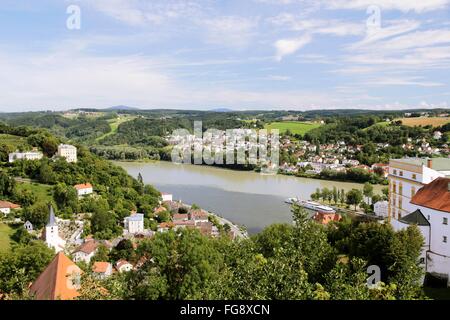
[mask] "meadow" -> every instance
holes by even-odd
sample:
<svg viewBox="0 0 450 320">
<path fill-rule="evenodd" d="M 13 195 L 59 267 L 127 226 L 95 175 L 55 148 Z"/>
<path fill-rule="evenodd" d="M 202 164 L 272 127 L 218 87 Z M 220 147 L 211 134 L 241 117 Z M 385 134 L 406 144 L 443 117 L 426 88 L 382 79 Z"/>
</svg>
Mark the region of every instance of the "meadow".
<svg viewBox="0 0 450 320">
<path fill-rule="evenodd" d="M 6 224 L 2 223 L 0 223 L 0 253 L 2 253 L 7 252 L 10 248 L 11 242 L 11 238 L 10 238 L 14 231 L 11 227 Z"/>
<path fill-rule="evenodd" d="M 283 122 L 273 122 L 265 125 L 265 129 L 270 130 L 274 129 L 278 129 L 280 132 L 280 134 L 285 133 L 288 129 L 291 133 L 295 134 L 298 134 L 303 135 L 313 129 L 320 127 L 322 125 L 319 123 L 307 122 L 289 121 L 285 121 Z"/>
<path fill-rule="evenodd" d="M 402 124 L 408 126 L 425 126 L 430 125 L 434 127 L 439 127 L 444 125 L 450 122 L 450 117 L 415 117 L 411 118 L 407 118 L 395 119 L 403 122 L 402 123 Z"/>
</svg>

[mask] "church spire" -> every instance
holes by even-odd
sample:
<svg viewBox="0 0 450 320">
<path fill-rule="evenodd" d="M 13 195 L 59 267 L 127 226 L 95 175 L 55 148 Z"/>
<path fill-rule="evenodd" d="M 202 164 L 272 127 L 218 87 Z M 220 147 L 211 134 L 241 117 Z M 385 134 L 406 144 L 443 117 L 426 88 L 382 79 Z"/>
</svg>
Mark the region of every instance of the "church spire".
<svg viewBox="0 0 450 320">
<path fill-rule="evenodd" d="M 49 220 L 47 224 L 48 227 L 52 226 L 56 226 L 57 224 L 56 225 L 56 220 L 54 212 L 52 205 L 50 205 L 49 208 Z"/>
</svg>

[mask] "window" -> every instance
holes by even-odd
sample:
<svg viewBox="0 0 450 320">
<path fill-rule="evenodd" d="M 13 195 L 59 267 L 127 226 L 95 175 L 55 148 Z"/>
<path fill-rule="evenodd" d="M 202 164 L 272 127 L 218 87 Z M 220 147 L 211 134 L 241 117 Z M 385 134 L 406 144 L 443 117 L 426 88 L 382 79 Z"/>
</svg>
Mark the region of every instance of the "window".
<svg viewBox="0 0 450 320">
<path fill-rule="evenodd" d="M 412 179 L 416 180 L 417 179 L 417 175 L 416 174 L 412 174 Z"/>
<path fill-rule="evenodd" d="M 448 218 L 446 217 L 443 218 L 443 223 L 444 225 L 448 225 Z"/>
<path fill-rule="evenodd" d="M 399 208 L 402 209 L 402 199 L 400 196 L 399 201 Z"/>
<path fill-rule="evenodd" d="M 400 220 L 402 216 L 400 210 L 398 212 L 398 220 Z"/>
<path fill-rule="evenodd" d="M 403 177 L 403 171 L 400 171 L 400 176 Z"/>
<path fill-rule="evenodd" d="M 399 194 L 402 195 L 403 193 L 403 186 L 401 182 L 399 185 Z"/>
<path fill-rule="evenodd" d="M 427 220 L 430 220 L 430 215 L 428 215 L 427 218 Z"/>
<path fill-rule="evenodd" d="M 443 243 L 447 243 L 447 236 L 443 236 Z"/>
<path fill-rule="evenodd" d="M 393 185 L 393 193 L 396 193 L 396 188 L 397 190 L 396 186 L 396 182 L 394 182 Z"/>
<path fill-rule="evenodd" d="M 393 170 L 394 175 L 397 175 L 397 170 Z"/>
<path fill-rule="evenodd" d="M 415 187 L 411 187 L 411 198 L 414 197 L 414 196 L 416 192 L 416 191 Z"/>
</svg>

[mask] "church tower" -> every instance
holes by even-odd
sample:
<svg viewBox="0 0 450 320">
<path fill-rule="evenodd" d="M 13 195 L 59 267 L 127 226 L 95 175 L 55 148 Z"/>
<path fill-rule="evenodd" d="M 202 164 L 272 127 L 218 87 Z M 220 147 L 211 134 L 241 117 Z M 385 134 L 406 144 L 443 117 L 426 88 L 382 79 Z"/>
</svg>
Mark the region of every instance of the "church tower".
<svg viewBox="0 0 450 320">
<path fill-rule="evenodd" d="M 52 205 L 51 207 L 50 205 L 49 220 L 45 228 L 45 241 L 48 247 L 53 248 L 54 248 L 57 253 L 63 250 L 65 243 L 60 237 L 59 235 L 59 231 L 54 212 Z"/>
</svg>

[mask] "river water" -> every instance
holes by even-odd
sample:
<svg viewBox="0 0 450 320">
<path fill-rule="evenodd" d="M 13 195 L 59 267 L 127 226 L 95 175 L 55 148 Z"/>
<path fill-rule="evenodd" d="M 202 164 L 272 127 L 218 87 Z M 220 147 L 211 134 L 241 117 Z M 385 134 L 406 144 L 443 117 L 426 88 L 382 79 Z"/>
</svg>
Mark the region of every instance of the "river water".
<svg viewBox="0 0 450 320">
<path fill-rule="evenodd" d="M 297 197 L 306 200 L 318 188 L 331 187 L 335 186 L 339 189 L 349 190 L 353 188 L 362 189 L 363 185 L 355 183 L 338 182 L 281 175 L 264 175 L 254 172 L 242 172 L 206 166 L 185 165 L 168 162 L 114 162 L 124 168 L 130 175 L 137 177 L 140 172 L 145 183 L 155 185 L 160 191 L 173 194 L 174 199 L 180 200 L 188 204 L 196 204 L 205 209 L 215 213 L 235 223 L 246 226 L 250 234 L 261 231 L 264 227 L 273 223 L 292 222 L 289 205 L 285 204 L 284 200 L 289 197 Z M 381 193 L 382 186 L 374 186 L 375 192 Z"/>
</svg>

